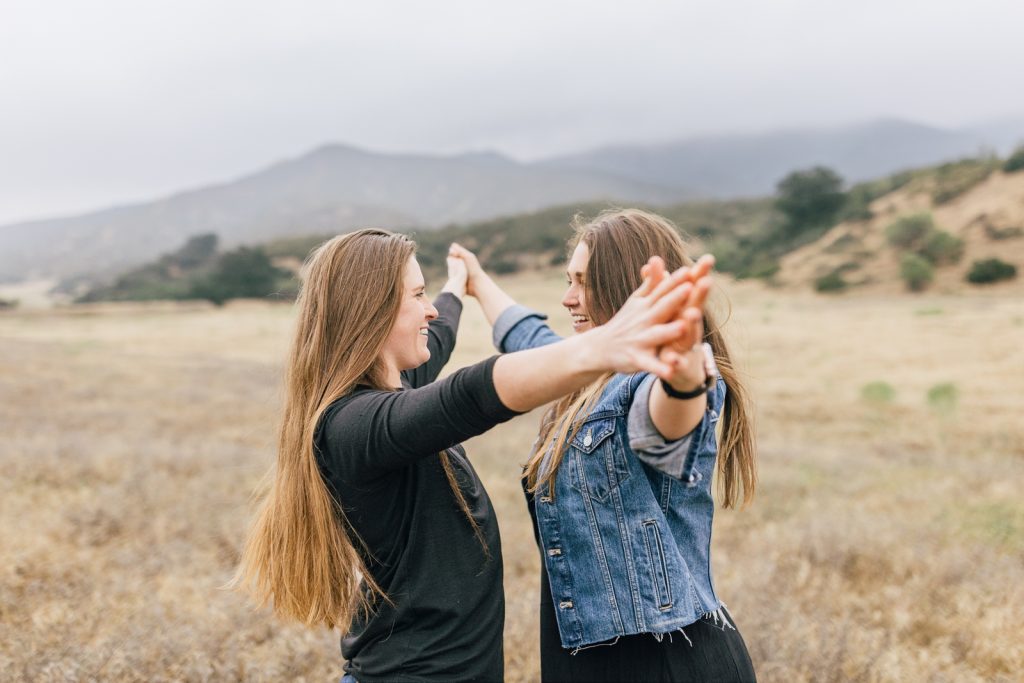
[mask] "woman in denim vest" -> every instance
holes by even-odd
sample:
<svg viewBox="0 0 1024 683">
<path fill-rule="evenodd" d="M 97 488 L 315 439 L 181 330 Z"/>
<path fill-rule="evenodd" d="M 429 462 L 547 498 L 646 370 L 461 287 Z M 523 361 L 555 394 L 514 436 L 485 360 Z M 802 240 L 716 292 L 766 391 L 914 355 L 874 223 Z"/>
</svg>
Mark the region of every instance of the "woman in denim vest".
<svg viewBox="0 0 1024 683">
<path fill-rule="evenodd" d="M 755 678 L 749 655 L 733 619 L 716 592 L 711 574 L 710 543 L 714 505 L 710 483 L 717 464 L 723 506 L 731 507 L 751 499 L 756 481 L 753 432 L 747 398 L 712 315 L 698 311 L 710 285 L 711 257 L 692 262 L 677 231 L 662 217 L 636 210 L 607 212 L 577 229 L 567 270 L 568 290 L 561 302 L 572 317 L 574 331 L 580 334 L 608 322 L 641 282 L 641 268 L 656 254 L 671 271 L 686 267 L 694 289 L 687 315 L 695 318 L 694 335 L 661 350 L 665 359 L 683 359 L 668 382 L 647 373 L 604 375 L 588 386 L 555 402 L 545 416 L 524 473 L 524 486 L 542 557 L 541 622 L 541 668 L 543 681 L 749 681 Z M 493 327 L 495 345 L 504 353 L 539 347 L 561 340 L 544 322 L 546 316 L 517 305 L 481 268 L 474 254 L 454 244 L 449 255 L 463 258 L 470 274 L 467 292 L 476 297 Z M 656 281 L 664 276 L 663 266 L 648 265 L 644 274 Z"/>
</svg>

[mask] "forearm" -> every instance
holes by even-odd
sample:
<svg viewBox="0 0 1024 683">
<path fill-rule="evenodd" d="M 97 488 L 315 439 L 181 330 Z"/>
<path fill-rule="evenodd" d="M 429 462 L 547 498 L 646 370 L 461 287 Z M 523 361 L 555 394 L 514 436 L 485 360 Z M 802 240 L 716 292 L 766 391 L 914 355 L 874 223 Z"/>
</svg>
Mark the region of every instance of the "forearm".
<svg viewBox="0 0 1024 683">
<path fill-rule="evenodd" d="M 464 279 L 450 278 L 442 289 L 440 293 L 450 293 L 457 297 L 461 301 L 466 292 L 466 284 Z"/>
<path fill-rule="evenodd" d="M 545 404 L 585 386 L 599 378 L 603 369 L 596 359 L 595 345 L 586 333 L 553 344 L 500 356 L 494 365 L 493 378 L 495 389 L 502 403 L 510 409 L 520 412 L 525 412 Z"/>
<path fill-rule="evenodd" d="M 481 274 L 473 279 L 472 285 L 473 295 L 478 301 L 487 319 L 489 324 L 493 326 L 495 322 L 504 310 L 516 303 L 514 299 L 498 286 L 491 277 L 486 274 Z"/>
<path fill-rule="evenodd" d="M 691 399 L 676 399 L 667 395 L 660 381 L 656 381 L 651 390 L 649 405 L 651 419 L 660 434 L 669 442 L 683 437 L 691 432 L 700 424 L 707 406 L 707 394 L 705 393 Z"/>
</svg>

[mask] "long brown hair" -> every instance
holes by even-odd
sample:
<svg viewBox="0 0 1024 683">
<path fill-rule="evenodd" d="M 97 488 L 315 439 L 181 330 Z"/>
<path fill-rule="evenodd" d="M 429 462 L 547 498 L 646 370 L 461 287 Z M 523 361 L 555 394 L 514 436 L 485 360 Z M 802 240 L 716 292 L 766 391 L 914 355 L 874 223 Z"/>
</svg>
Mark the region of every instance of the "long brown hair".
<svg viewBox="0 0 1024 683">
<path fill-rule="evenodd" d="M 575 234 L 569 245 L 570 251 L 582 242 L 588 246 L 589 259 L 583 284 L 588 315 L 596 325 L 609 321 L 641 283 L 640 270 L 652 255 L 662 256 L 668 271 L 693 264 L 679 231 L 664 217 L 635 209 L 605 211 L 590 222 L 574 219 Z M 748 393 L 733 364 L 724 338 L 712 313 L 704 311 L 705 339 L 713 349 L 715 359 L 727 388 L 718 461 L 719 482 L 724 507 L 735 507 L 741 495 L 744 505 L 752 499 L 756 486 L 755 444 L 752 413 Z M 581 425 L 580 420 L 603 393 L 612 375 L 605 375 L 591 385 L 555 402 L 543 420 L 538 439 L 524 474 L 530 490 L 536 490 L 539 485 L 553 482 L 569 441 Z"/>
<path fill-rule="evenodd" d="M 286 365 L 284 415 L 279 429 L 276 465 L 268 475 L 267 492 L 244 547 L 232 585 L 247 588 L 262 605 L 271 600 L 276 614 L 308 624 L 347 629 L 357 609 L 369 609 L 375 596 L 387 598 L 368 571 L 352 539 L 362 544 L 322 477 L 314 450 L 315 431 L 326 408 L 360 384 L 387 391 L 386 368 L 380 354 L 396 319 L 404 292 L 404 272 L 416 244 L 403 235 L 377 229 L 366 229 L 333 238 L 318 248 L 304 265 L 295 334 Z M 445 452 L 439 456 L 457 502 L 482 543 L 482 534 L 470 513 Z"/>
</svg>

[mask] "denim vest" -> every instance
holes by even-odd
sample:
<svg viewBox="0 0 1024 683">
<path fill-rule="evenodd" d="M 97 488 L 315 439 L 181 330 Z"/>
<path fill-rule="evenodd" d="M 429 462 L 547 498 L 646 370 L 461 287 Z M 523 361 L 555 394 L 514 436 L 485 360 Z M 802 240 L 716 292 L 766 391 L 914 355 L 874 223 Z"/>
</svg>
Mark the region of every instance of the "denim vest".
<svg viewBox="0 0 1024 683">
<path fill-rule="evenodd" d="M 711 576 L 710 545 L 714 504 L 710 488 L 717 454 L 715 428 L 725 400 L 725 385 L 720 376 L 710 393 L 704 418 L 691 435 L 679 478 L 641 461 L 629 443 L 627 420 L 632 397 L 648 374 L 631 375 L 615 375 L 567 447 L 554 483 L 554 496 L 546 484 L 535 493 L 537 524 L 542 554 L 549 578 L 563 648 L 574 650 L 622 636 L 641 633 L 665 634 L 686 626 L 707 615 L 718 614 L 722 604 L 716 594 Z M 494 325 L 495 346 L 505 353 L 550 344 L 561 339 L 543 321 L 541 315 L 517 305 L 505 311 Z"/>
</svg>

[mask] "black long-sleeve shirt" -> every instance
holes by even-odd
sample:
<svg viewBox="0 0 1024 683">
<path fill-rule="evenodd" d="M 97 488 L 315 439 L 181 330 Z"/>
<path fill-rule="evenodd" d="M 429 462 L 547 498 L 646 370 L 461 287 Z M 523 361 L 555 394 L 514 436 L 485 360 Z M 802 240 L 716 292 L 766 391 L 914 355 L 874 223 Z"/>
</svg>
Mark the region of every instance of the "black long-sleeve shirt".
<svg viewBox="0 0 1024 683">
<path fill-rule="evenodd" d="M 440 314 L 429 326 L 430 361 L 402 374 L 404 390 L 386 391 L 361 387 L 332 404 L 323 417 L 317 441 L 320 469 L 359 538 L 352 538 L 370 573 L 392 602 L 377 600 L 373 614 L 357 617 L 341 644 L 347 670 L 362 683 L 381 681 L 498 681 L 503 679 L 502 635 L 504 620 L 501 547 L 497 521 L 487 493 L 458 443 L 518 414 L 501 404 L 491 379 L 495 357 L 458 371 L 440 381 L 434 381 L 452 353 L 462 305 L 454 295 L 443 294 L 434 302 Z M 481 545 L 457 502 L 440 463 L 439 452 L 446 451 L 467 504 L 482 533 L 487 549 Z"/>
</svg>

